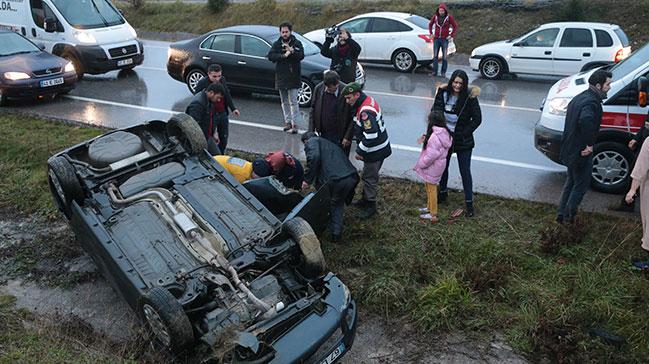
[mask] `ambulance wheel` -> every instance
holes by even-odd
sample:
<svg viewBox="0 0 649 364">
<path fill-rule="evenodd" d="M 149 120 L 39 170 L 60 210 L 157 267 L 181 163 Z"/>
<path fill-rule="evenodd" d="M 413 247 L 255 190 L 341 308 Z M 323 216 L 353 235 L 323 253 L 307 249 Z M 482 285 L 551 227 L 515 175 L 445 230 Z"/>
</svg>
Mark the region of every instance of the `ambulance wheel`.
<svg viewBox="0 0 649 364">
<path fill-rule="evenodd" d="M 628 191 L 630 180 L 630 175 L 632 168 L 633 155 L 627 146 L 616 142 L 604 142 L 595 144 L 593 154 L 593 164 L 591 182 L 593 189 L 606 193 L 622 193 Z"/>
</svg>

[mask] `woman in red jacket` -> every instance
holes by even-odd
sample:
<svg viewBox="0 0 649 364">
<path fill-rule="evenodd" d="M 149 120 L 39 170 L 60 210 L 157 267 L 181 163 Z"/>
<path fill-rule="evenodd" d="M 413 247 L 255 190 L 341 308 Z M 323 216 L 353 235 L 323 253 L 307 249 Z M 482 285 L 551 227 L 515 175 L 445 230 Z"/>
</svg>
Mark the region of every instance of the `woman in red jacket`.
<svg viewBox="0 0 649 364">
<path fill-rule="evenodd" d="M 438 54 L 441 47 L 442 53 L 442 68 L 441 73 L 442 77 L 445 77 L 447 66 L 447 61 L 446 59 L 449 41 L 455 36 L 458 26 L 453 17 L 449 12 L 445 3 L 441 3 L 438 9 L 429 22 L 429 30 L 430 36 L 434 38 L 433 72 L 433 76 L 437 76 L 438 66 Z"/>
</svg>

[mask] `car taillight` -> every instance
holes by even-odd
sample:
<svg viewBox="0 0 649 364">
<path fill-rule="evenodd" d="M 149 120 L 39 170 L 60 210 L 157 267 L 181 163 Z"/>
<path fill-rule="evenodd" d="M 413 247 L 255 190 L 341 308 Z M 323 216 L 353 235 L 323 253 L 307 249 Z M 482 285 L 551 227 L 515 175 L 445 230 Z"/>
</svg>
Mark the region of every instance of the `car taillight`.
<svg viewBox="0 0 649 364">
<path fill-rule="evenodd" d="M 422 39 L 427 43 L 432 43 L 433 41 L 433 37 L 425 34 L 422 34 L 417 36 Z"/>
<path fill-rule="evenodd" d="M 619 62 L 624 59 L 624 49 L 622 48 L 623 49 L 619 49 L 616 53 L 614 60 L 616 63 Z"/>
</svg>

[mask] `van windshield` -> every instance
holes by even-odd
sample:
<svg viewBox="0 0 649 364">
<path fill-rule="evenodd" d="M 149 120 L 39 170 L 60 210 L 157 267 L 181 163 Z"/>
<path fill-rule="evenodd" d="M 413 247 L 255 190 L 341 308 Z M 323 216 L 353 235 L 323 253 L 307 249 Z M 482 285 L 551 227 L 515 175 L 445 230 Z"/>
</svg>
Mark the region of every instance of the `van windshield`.
<svg viewBox="0 0 649 364">
<path fill-rule="evenodd" d="M 644 64 L 649 60 L 649 43 L 641 48 L 632 53 L 629 57 L 611 67 L 610 70 L 613 75 L 613 81 L 619 80 L 623 78 Z"/>
<path fill-rule="evenodd" d="M 53 3 L 70 25 L 78 29 L 85 29 L 100 28 L 117 25 L 124 24 L 125 20 L 117 10 L 106 0 L 79 0 L 75 1 L 65 0 L 52 0 Z"/>
</svg>

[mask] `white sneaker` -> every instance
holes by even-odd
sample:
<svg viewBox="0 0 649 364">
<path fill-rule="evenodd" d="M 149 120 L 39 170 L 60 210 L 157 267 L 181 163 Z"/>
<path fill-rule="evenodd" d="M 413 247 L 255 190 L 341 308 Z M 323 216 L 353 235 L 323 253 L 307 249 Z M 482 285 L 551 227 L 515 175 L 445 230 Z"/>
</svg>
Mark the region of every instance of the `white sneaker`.
<svg viewBox="0 0 649 364">
<path fill-rule="evenodd" d="M 421 214 L 420 217 L 422 219 L 428 220 L 432 220 L 432 215 L 429 213 L 425 213 L 427 214 Z"/>
<path fill-rule="evenodd" d="M 428 207 L 421 207 L 423 208 L 418 208 L 418 211 L 423 213 L 427 213 L 429 211 Z"/>
</svg>

